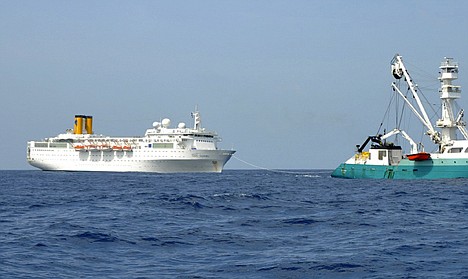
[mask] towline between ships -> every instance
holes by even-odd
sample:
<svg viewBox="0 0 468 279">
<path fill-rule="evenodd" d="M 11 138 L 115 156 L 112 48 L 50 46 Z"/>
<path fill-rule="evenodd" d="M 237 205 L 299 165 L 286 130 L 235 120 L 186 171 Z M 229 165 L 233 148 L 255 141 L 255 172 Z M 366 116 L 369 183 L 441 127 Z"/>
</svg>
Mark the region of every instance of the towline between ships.
<svg viewBox="0 0 468 279">
<path fill-rule="evenodd" d="M 167 173 L 190 172 L 211 172 L 220 173 L 235 151 L 219 149 L 218 144 L 221 140 L 217 133 L 202 128 L 200 113 L 197 111 L 192 113 L 194 124 L 193 128 L 187 128 L 185 123 L 179 123 L 176 128 L 170 128 L 171 122 L 167 117 L 160 122 L 154 122 L 152 128 L 147 129 L 145 135 L 140 137 L 112 137 L 93 134 L 93 116 L 75 115 L 74 130 L 70 129 L 58 136 L 37 141 L 28 141 L 27 146 L 27 162 L 33 166 L 46 171 L 86 171 L 109 172 L 146 172 Z"/>
</svg>

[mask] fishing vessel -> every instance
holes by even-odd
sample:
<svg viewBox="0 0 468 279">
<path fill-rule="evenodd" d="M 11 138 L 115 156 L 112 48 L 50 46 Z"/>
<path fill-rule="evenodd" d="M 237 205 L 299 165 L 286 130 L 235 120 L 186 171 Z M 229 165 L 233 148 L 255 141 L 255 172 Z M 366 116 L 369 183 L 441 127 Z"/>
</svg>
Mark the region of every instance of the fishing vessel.
<svg viewBox="0 0 468 279">
<path fill-rule="evenodd" d="M 400 120 L 395 121 L 395 126 L 388 132 L 379 133 L 367 137 L 363 144 L 357 146 L 356 154 L 335 169 L 331 176 L 341 178 L 377 178 L 400 179 L 430 179 L 453 178 L 468 178 L 468 134 L 463 117 L 464 113 L 463 109 L 459 109 L 456 100 L 461 97 L 461 87 L 451 83 L 458 78 L 458 64 L 451 58 L 444 58 L 439 68 L 441 73 L 438 78 L 441 85 L 439 90 L 441 105 L 440 109 L 441 113 L 439 119 L 432 124 L 421 96 L 421 91 L 413 80 L 403 61 L 403 57 L 397 54 L 391 61 L 391 72 L 395 80 L 392 84 L 393 93 L 405 104 L 401 108 L 411 112 L 422 124 L 425 130 L 424 134 L 428 136 L 435 149 L 431 152 L 425 152 L 423 143 L 416 143 L 410 135 L 397 124 L 404 122 Z M 401 145 L 388 141 L 394 137 L 401 137 L 409 144 L 408 152 L 404 152 Z M 370 147 L 366 150 L 368 143 Z"/>
<path fill-rule="evenodd" d="M 28 141 L 27 146 L 27 161 L 33 166 L 46 171 L 77 171 L 142 172 L 172 173 L 181 172 L 221 172 L 227 162 L 235 152 L 234 150 L 224 150 L 217 147 L 221 139 L 216 132 L 208 131 L 201 127 L 201 114 L 197 111 L 191 114 L 195 122 L 193 128 L 188 128 L 185 123 L 179 123 L 177 127 L 171 128 L 171 120 L 166 118 L 159 122 L 154 122 L 151 128 L 147 129 L 144 136 L 136 137 L 116 137 L 94 134 L 93 129 L 93 116 L 75 115 L 74 128 L 58 136 L 37 141 Z"/>
</svg>

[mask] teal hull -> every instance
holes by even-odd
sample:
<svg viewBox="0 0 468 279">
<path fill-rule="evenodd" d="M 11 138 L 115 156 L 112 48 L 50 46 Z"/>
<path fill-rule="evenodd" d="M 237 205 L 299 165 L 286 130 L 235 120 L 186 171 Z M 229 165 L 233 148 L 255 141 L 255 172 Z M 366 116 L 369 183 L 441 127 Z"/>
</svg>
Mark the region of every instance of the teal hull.
<svg viewBox="0 0 468 279">
<path fill-rule="evenodd" d="M 333 172 L 331 176 L 339 178 L 374 179 L 431 179 L 454 178 L 468 178 L 468 159 L 432 159 L 424 161 L 411 161 L 407 159 L 402 159 L 398 165 L 391 166 L 356 164 L 349 164 L 343 163 L 337 168 Z"/>
</svg>

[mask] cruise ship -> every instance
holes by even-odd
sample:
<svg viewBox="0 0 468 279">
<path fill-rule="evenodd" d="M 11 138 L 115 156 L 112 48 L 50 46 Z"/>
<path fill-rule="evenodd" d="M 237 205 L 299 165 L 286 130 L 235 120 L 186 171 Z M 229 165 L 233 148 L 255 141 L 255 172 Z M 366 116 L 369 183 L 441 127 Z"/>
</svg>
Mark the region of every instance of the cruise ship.
<svg viewBox="0 0 468 279">
<path fill-rule="evenodd" d="M 200 113 L 196 111 L 191 114 L 194 120 L 193 128 L 186 127 L 186 123 L 180 123 L 175 127 L 171 127 L 171 120 L 166 118 L 159 122 L 154 122 L 151 128 L 147 129 L 144 136 L 136 137 L 112 137 L 93 133 L 93 116 L 75 115 L 74 128 L 66 130 L 66 132 L 57 136 L 27 143 L 27 161 L 33 166 L 46 171 L 87 171 L 110 172 L 145 172 L 168 173 L 193 172 L 211 172 L 220 173 L 235 151 L 219 149 L 218 144 L 221 140 L 217 133 L 202 128 Z"/>
</svg>

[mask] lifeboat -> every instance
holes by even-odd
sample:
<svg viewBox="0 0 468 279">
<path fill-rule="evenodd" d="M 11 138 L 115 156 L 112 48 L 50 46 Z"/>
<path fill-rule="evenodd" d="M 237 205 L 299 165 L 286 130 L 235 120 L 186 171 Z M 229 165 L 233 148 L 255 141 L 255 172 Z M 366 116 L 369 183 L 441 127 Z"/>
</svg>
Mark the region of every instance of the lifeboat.
<svg viewBox="0 0 468 279">
<path fill-rule="evenodd" d="M 74 148 L 76 150 L 84 150 L 85 148 L 85 146 L 83 145 L 75 145 Z"/>
<path fill-rule="evenodd" d="M 126 151 L 131 151 L 132 150 L 131 146 L 126 145 L 121 148 Z"/>
<path fill-rule="evenodd" d="M 420 152 L 418 153 L 406 155 L 409 160 L 414 161 L 422 161 L 430 159 L 430 153 L 422 152 Z"/>
<path fill-rule="evenodd" d="M 115 145 L 113 147 L 112 145 L 112 150 L 121 151 L 122 151 L 123 148 L 121 147 L 123 146 Z"/>
<path fill-rule="evenodd" d="M 98 146 L 95 144 L 90 144 L 86 146 L 87 149 L 91 151 L 93 151 L 98 150 Z"/>
<path fill-rule="evenodd" d="M 105 151 L 111 151 L 112 149 L 109 145 L 103 144 L 104 145 L 100 145 L 99 148 L 100 150 Z"/>
</svg>

